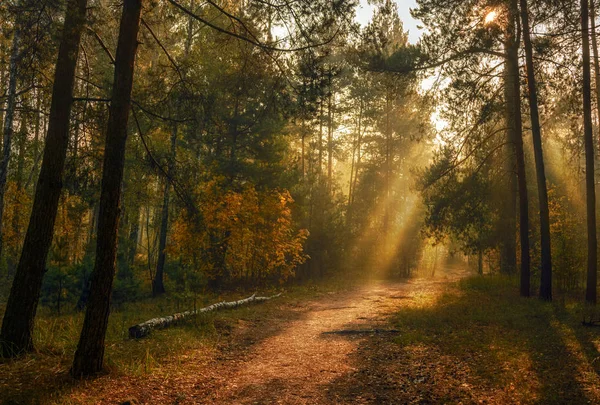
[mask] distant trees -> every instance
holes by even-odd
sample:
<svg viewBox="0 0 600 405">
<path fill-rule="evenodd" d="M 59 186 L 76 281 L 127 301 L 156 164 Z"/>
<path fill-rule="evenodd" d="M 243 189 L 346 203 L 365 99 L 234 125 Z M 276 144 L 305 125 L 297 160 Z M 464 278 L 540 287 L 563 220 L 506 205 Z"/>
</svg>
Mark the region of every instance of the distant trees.
<svg viewBox="0 0 600 405">
<path fill-rule="evenodd" d="M 423 174 L 423 179 L 430 179 L 437 173 L 441 184 L 449 182 L 454 171 L 461 173 L 481 158 L 481 154 L 489 151 L 484 160 L 492 161 L 496 155 L 489 137 L 485 142 L 473 143 L 474 132 L 487 132 L 491 123 L 498 122 L 497 84 L 503 83 L 504 91 L 503 107 L 507 129 L 507 142 L 515 146 L 515 162 L 510 164 L 509 154 L 503 159 L 507 164 L 507 174 L 501 176 L 510 178 L 510 167 L 516 167 L 518 185 L 521 252 L 521 295 L 529 295 L 529 256 L 540 260 L 540 299 L 552 300 L 552 281 L 555 276 L 560 280 L 560 289 L 582 284 L 582 274 L 574 275 L 574 261 L 581 265 L 580 257 L 588 257 L 587 301 L 594 302 L 596 278 L 596 259 L 594 186 L 593 127 L 591 65 L 589 36 L 592 36 L 592 51 L 596 52 L 595 39 L 595 4 L 589 14 L 585 10 L 591 5 L 582 1 L 579 7 L 548 2 L 536 3 L 532 12 L 527 1 L 488 2 L 475 0 L 451 6 L 435 0 L 420 0 L 414 14 L 425 23 L 429 32 L 423 39 L 422 50 L 425 54 L 412 69 L 437 68 L 447 81 L 441 105 L 449 125 L 448 138 L 430 169 Z M 582 231 L 583 224 L 561 210 L 574 211 L 578 208 L 572 200 L 583 192 L 587 193 L 588 247 L 586 256 L 574 253 L 565 258 L 565 233 L 573 235 Z M 528 148 L 521 148 L 521 84 L 518 79 L 520 62 L 525 65 L 530 109 L 529 122 L 532 130 L 534 163 L 527 165 Z M 479 215 L 460 218 L 460 207 L 448 208 L 443 217 L 434 209 L 428 210 L 426 221 L 432 229 L 447 234 L 440 221 L 460 227 L 479 223 Z M 539 206 L 539 220 L 531 224 L 532 244 L 528 242 L 528 193 L 526 177 L 531 168 L 535 169 L 537 180 L 537 198 L 531 201 L 533 207 Z M 454 188 L 436 185 L 427 187 L 426 198 L 442 201 Z M 505 200 L 504 214 L 509 213 L 513 198 L 509 190 L 491 195 L 483 203 L 493 207 L 498 196 Z M 500 239 L 491 245 L 500 253 L 500 270 L 505 262 L 511 262 L 506 243 Z M 489 229 L 490 235 L 496 232 L 506 235 L 512 214 Z M 453 107 L 452 93 L 462 95 L 461 112 L 457 113 Z M 448 158 L 446 149 L 454 150 L 451 168 L 440 172 Z M 499 61 L 504 67 L 503 82 L 497 81 L 496 71 Z M 587 191 L 574 179 L 586 172 Z M 487 164 L 481 162 L 476 171 L 479 176 L 486 174 Z M 582 167 L 575 161 L 583 155 L 585 145 L 586 165 Z M 552 253 L 550 245 L 555 241 L 559 244 L 557 253 Z M 460 113 L 465 110 L 470 111 L 472 119 L 465 119 Z M 458 183 L 466 182 L 469 176 L 461 174 Z M 583 104 L 576 96 L 583 89 Z M 544 120 L 544 137 L 541 132 L 541 115 Z M 552 152 L 542 152 L 542 142 L 548 148 Z M 474 202 L 481 198 L 481 194 L 472 194 Z M 571 68 L 583 65 L 582 72 Z M 478 100 L 472 105 L 464 100 Z M 496 51 L 502 45 L 505 52 Z M 593 27 L 590 35 L 589 20 Z M 580 11 L 586 21 L 580 19 Z M 467 126 L 472 130 L 461 130 Z"/>
</svg>

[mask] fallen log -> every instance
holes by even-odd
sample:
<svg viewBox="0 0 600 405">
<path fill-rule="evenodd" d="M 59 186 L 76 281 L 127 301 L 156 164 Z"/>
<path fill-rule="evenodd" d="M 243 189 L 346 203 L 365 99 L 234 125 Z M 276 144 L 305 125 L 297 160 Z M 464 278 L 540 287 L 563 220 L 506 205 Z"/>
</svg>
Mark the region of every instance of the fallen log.
<svg viewBox="0 0 600 405">
<path fill-rule="evenodd" d="M 328 331 L 322 332 L 323 335 L 361 335 L 370 334 L 368 335 L 377 334 L 398 334 L 401 332 L 396 329 L 346 329 L 342 330 L 338 330 Z"/>
<path fill-rule="evenodd" d="M 213 304 L 209 306 L 200 309 L 187 311 L 168 316 L 162 317 L 154 318 L 142 323 L 133 326 L 129 328 L 129 337 L 132 339 L 136 339 L 144 337 L 150 334 L 151 331 L 155 329 L 163 329 L 172 326 L 185 319 L 198 314 L 227 309 L 232 309 L 244 305 L 252 303 L 264 302 L 280 296 L 282 294 L 281 293 L 268 297 L 258 297 L 254 294 L 247 298 L 236 301 L 227 302 L 225 301 Z"/>
</svg>

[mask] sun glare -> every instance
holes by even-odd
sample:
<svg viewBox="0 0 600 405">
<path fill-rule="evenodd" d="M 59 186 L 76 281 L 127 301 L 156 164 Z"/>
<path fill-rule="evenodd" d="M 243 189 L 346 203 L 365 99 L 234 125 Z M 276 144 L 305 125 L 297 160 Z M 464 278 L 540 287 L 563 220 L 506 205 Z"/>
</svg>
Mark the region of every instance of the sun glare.
<svg viewBox="0 0 600 405">
<path fill-rule="evenodd" d="M 493 22 L 497 19 L 498 15 L 498 12 L 496 11 L 490 11 L 485 17 L 484 22 L 485 24 L 489 24 Z"/>
</svg>

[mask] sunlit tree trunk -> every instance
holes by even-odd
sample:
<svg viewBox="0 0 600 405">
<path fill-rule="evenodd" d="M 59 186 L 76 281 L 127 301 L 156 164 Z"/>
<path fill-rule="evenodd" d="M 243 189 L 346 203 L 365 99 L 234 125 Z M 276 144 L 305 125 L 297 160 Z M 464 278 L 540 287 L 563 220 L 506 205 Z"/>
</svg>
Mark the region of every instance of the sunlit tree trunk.
<svg viewBox="0 0 600 405">
<path fill-rule="evenodd" d="M 509 22 L 506 33 L 505 92 L 507 121 L 510 125 L 511 138 L 514 146 L 517 175 L 517 182 L 519 206 L 519 229 L 521 254 L 520 289 L 520 295 L 528 297 L 530 294 L 530 257 L 528 195 L 526 176 L 523 140 L 521 106 L 521 90 L 519 78 L 519 59 L 518 55 L 519 41 L 519 21 L 517 0 L 511 0 L 509 4 Z"/>
<path fill-rule="evenodd" d="M 350 212 L 353 200 L 354 191 L 355 175 L 355 171 L 358 176 L 358 158 L 360 155 L 360 148 L 363 108 L 362 99 L 360 103 L 358 118 L 356 139 L 355 139 L 352 152 L 352 157 L 351 166 L 349 187 L 348 204 L 348 216 L 352 216 Z"/>
<path fill-rule="evenodd" d="M 533 52 L 529 22 L 529 17 L 527 5 L 527 0 L 520 0 L 523 36 L 526 58 L 526 68 L 529 97 L 530 116 L 538 191 L 540 215 L 541 257 L 541 269 L 540 298 L 548 301 L 552 300 L 552 275 L 550 231 L 548 198 L 544 162 L 539 114 L 536 80 L 534 71 Z"/>
<path fill-rule="evenodd" d="M 124 0 L 115 61 L 115 71 L 105 146 L 103 165 L 95 264 L 91 279 L 90 296 L 79 341 L 71 370 L 72 376 L 79 377 L 93 374 L 102 370 L 103 366 L 105 336 L 108 323 L 110 300 L 115 269 L 120 198 L 124 167 L 128 117 L 131 104 L 131 93 L 133 82 L 134 65 L 141 12 L 141 0 Z"/>
<path fill-rule="evenodd" d="M 30 219 L 20 259 L 7 303 L 0 336 L 4 356 L 11 356 L 24 351 L 31 350 L 33 346 L 32 337 L 33 326 L 49 249 L 52 241 L 54 225 L 62 186 L 62 179 L 68 143 L 69 122 L 76 65 L 81 35 L 85 22 L 87 0 L 72 0 L 68 2 L 63 32 L 55 72 L 49 122 L 42 164 L 38 180 Z"/>
<path fill-rule="evenodd" d="M 361 163 L 362 155 L 362 138 L 364 130 L 362 125 L 360 125 L 362 121 L 359 121 L 359 127 L 357 145 L 357 156 L 355 168 L 355 173 L 353 181 L 352 190 L 352 195 L 350 200 L 350 204 L 353 205 L 355 200 L 356 191 Z M 361 112 L 360 116 L 362 119 L 364 107 L 364 100 L 361 99 L 360 112 Z"/>
<path fill-rule="evenodd" d="M 591 109 L 591 72 L 589 42 L 589 17 L 588 0 L 581 0 L 581 23 L 582 45 L 583 71 L 583 104 L 584 126 L 584 141 L 585 149 L 587 221 L 588 246 L 586 300 L 587 303 L 595 304 L 597 299 L 597 246 L 596 223 L 596 204 L 594 170 L 594 147 Z"/>
</svg>

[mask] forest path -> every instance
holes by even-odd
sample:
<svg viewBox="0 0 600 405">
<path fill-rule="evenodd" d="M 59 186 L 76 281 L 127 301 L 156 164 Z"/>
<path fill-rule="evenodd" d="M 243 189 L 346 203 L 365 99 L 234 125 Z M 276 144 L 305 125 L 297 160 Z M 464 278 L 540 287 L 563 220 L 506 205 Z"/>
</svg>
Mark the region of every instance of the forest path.
<svg viewBox="0 0 600 405">
<path fill-rule="evenodd" d="M 112 403 L 134 397 L 136 403 L 147 404 L 292 404 L 373 403 L 372 399 L 357 397 L 339 383 L 349 376 L 368 368 L 356 354 L 365 340 L 374 339 L 390 343 L 399 331 L 390 330 L 389 316 L 403 308 L 415 307 L 434 302 L 448 284 L 469 274 L 458 266 L 432 278 L 418 278 L 402 282 L 376 280 L 347 291 L 326 293 L 312 300 L 282 303 L 273 317 L 253 321 L 239 320 L 231 327 L 213 355 L 188 353 L 160 370 L 140 378 L 122 378 L 107 376 L 82 387 L 84 392 L 72 393 L 74 401 L 94 398 L 104 403 Z M 364 330 L 376 330 L 380 333 L 356 333 Z"/>
</svg>

